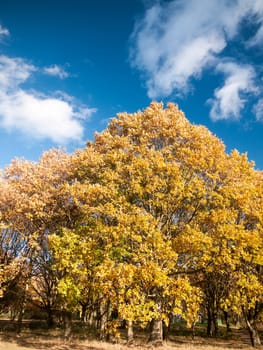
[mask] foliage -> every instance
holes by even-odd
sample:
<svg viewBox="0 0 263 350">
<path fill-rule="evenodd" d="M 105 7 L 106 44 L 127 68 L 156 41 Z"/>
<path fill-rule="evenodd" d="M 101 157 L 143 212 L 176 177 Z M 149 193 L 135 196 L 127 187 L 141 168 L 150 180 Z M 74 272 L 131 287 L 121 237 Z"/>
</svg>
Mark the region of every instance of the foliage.
<svg viewBox="0 0 263 350">
<path fill-rule="evenodd" d="M 262 173 L 256 170 L 244 154 L 240 154 L 235 150 L 227 155 L 223 143 L 205 127 L 191 124 L 175 104 L 168 104 L 166 109 L 161 103 L 152 103 L 147 109 L 133 114 L 123 113 L 112 119 L 107 128 L 83 149 L 77 150 L 71 156 L 59 150 L 46 151 L 37 163 L 16 159 L 5 171 L 0 183 L 1 241 L 1 288 L 2 306 L 7 305 L 8 290 L 14 283 L 27 284 L 26 299 L 46 310 L 51 318 L 52 311 L 60 310 L 70 312 L 81 310 L 94 319 L 102 332 L 115 332 L 120 320 L 137 322 L 143 327 L 155 322 L 169 324 L 172 315 L 182 316 L 190 328 L 194 325 L 201 310 L 206 310 L 212 334 L 217 332 L 217 320 L 220 310 L 237 314 L 242 310 L 245 318 L 253 327 L 262 315 L 263 213 L 263 188 Z"/>
</svg>

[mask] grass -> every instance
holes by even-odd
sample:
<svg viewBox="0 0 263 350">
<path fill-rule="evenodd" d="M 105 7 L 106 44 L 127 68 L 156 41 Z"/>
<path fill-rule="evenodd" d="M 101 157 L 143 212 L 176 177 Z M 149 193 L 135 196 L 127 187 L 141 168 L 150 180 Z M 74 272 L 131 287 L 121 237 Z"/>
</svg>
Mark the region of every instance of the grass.
<svg viewBox="0 0 263 350">
<path fill-rule="evenodd" d="M 40 337 L 24 337 L 24 336 L 19 339 L 14 339 L 7 341 L 6 340 L 0 343 L 0 350 L 22 350 L 26 349 L 37 350 L 45 349 L 56 350 L 127 350 L 135 349 L 133 350 L 145 350 L 154 348 L 149 345 L 138 345 L 130 347 L 124 344 L 111 344 L 94 340 L 76 341 L 67 341 L 56 338 L 54 339 L 47 337 L 44 338 Z M 209 344 L 201 342 L 196 341 L 192 342 L 187 342 L 181 343 L 167 342 L 159 349 L 164 350 L 212 350 L 252 350 L 253 348 L 248 345 L 239 345 L 235 343 L 220 342 L 214 341 Z"/>
<path fill-rule="evenodd" d="M 135 334 L 135 343 L 131 346 L 127 346 L 125 339 L 125 330 L 122 331 L 121 336 L 117 343 L 108 343 L 99 341 L 95 339 L 93 334 L 84 328 L 76 327 L 70 340 L 64 340 L 62 329 L 45 330 L 40 324 L 32 328 L 32 323 L 25 323 L 21 333 L 18 337 L 11 327 L 1 327 L 0 336 L 0 350 L 132 350 L 141 350 L 154 349 L 147 341 L 148 337 L 148 333 L 138 330 Z M 250 350 L 254 349 L 250 345 L 249 338 L 246 330 L 242 330 L 234 329 L 230 335 L 226 336 L 224 327 L 220 328 L 221 332 L 219 338 L 208 338 L 204 336 L 204 328 L 200 326 L 197 330 L 197 335 L 193 340 L 189 331 L 179 326 L 173 329 L 169 338 L 160 349 L 163 350 L 217 350 Z"/>
</svg>

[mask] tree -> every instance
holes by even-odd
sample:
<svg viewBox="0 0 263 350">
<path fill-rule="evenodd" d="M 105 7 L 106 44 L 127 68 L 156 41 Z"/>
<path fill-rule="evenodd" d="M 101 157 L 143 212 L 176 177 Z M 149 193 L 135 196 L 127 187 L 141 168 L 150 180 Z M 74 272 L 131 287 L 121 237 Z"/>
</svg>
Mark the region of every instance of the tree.
<svg viewBox="0 0 263 350">
<path fill-rule="evenodd" d="M 23 276 L 24 280 L 23 292 L 18 295 L 24 295 L 24 300 L 28 300 L 32 296 L 34 304 L 39 302 L 39 307 L 44 308 L 48 312 L 50 324 L 52 321 L 51 313 L 54 306 L 56 291 L 56 276 L 51 271 L 50 265 L 52 264 L 52 253 L 49 249 L 49 234 L 56 229 L 59 223 L 63 222 L 64 225 L 69 225 L 71 219 L 74 215 L 74 210 L 69 199 L 65 185 L 69 181 L 68 174 L 70 174 L 69 157 L 63 151 L 57 150 L 51 150 L 43 154 L 39 162 L 32 162 L 21 159 L 16 159 L 5 170 L 4 176 L 1 181 L 3 188 L 1 195 L 1 208 L 2 220 L 4 227 L 2 231 L 3 246 L 6 251 L 5 256 L 9 255 L 9 260 L 16 262 L 23 267 L 16 270 L 18 276 Z M 8 261 L 4 261 L 3 265 L 5 268 L 9 265 Z M 19 281 L 14 274 L 14 280 Z M 2 301 L 4 302 L 5 296 Z"/>
<path fill-rule="evenodd" d="M 260 342 L 256 328 L 256 322 L 260 316 L 262 308 L 262 174 L 255 171 L 246 156 L 234 151 L 227 155 L 223 143 L 204 127 L 191 124 L 176 105 L 170 104 L 165 109 L 161 103 L 152 103 L 147 109 L 133 114 L 123 113 L 112 119 L 107 128 L 83 149 L 75 151 L 70 157 L 61 151 L 53 150 L 44 154 L 39 162 L 15 161 L 7 169 L 1 183 L 3 190 L 1 195 L 2 231 L 2 290 L 4 294 L 9 284 L 6 271 L 17 263 L 24 272 L 17 286 L 26 290 L 27 297 L 46 310 L 52 324 L 52 312 L 56 307 L 63 311 L 65 318 L 65 335 L 70 334 L 70 321 L 72 312 L 81 310 L 83 320 L 85 314 L 99 331 L 101 337 L 117 336 L 119 321 L 123 319 L 128 327 L 128 340 L 132 342 L 132 324 L 139 321 L 142 326 L 151 325 L 150 341 L 156 344 L 162 344 L 164 323 L 168 324 L 172 314 L 180 314 L 191 328 L 196 323 L 200 306 L 206 307 L 208 320 L 208 335 L 216 335 L 219 310 L 230 311 L 242 310 L 255 345 Z"/>
<path fill-rule="evenodd" d="M 154 305 L 153 325 L 158 324 L 158 327 L 152 327 L 159 343 L 162 337 L 162 321 L 168 318 L 167 310 L 173 311 L 165 292 L 178 289 L 178 284 L 185 284 L 188 279 L 181 278 L 197 265 L 188 256 L 185 245 L 187 240 L 182 241 L 181 236 L 194 237 L 194 243 L 199 250 L 200 239 L 207 236 L 197 226 L 207 217 L 206 204 L 220 170 L 227 158 L 222 143 L 205 128 L 191 125 L 175 105 L 170 104 L 166 110 L 161 104 L 154 103 L 144 111 L 129 115 L 124 113 L 113 119 L 105 131 L 96 135 L 94 143 L 89 143 L 87 149 L 76 154 L 76 160 L 79 164 L 77 175 L 79 186 L 78 195 L 84 192 L 87 200 L 80 195 L 79 203 L 88 203 L 89 211 L 100 223 L 100 231 L 103 238 L 107 237 L 109 244 L 103 245 L 104 249 L 109 246 L 113 247 L 117 236 L 117 241 L 122 243 L 118 251 L 121 255 L 121 259 L 125 259 L 135 266 L 137 262 L 126 256 L 131 249 L 127 245 L 127 237 L 134 236 L 136 224 L 124 222 L 125 231 L 117 229 L 126 217 L 132 217 L 132 213 L 136 212 L 137 219 L 142 216 L 151 229 L 147 229 L 160 244 L 150 248 L 144 256 L 141 250 L 147 236 L 142 229 L 137 234 L 141 243 L 130 241 L 136 253 L 136 258 L 147 256 L 147 265 L 158 253 L 159 247 L 169 252 L 170 264 L 166 260 L 168 255 L 160 255 L 157 263 L 151 267 L 149 274 L 158 274 L 158 270 L 163 274 L 162 281 L 166 281 L 164 285 L 155 284 L 155 278 L 151 278 L 153 283 L 145 295 L 151 295 L 151 301 Z M 176 292 L 176 297 L 180 302 L 173 301 L 174 305 L 182 305 L 182 299 Z M 100 191 L 94 202 L 93 191 Z M 111 248 L 111 255 L 117 254 L 115 249 Z M 168 266 L 167 270 L 163 270 L 162 266 Z M 140 266 L 145 266 L 139 260 Z"/>
<path fill-rule="evenodd" d="M 247 184 L 238 190 L 246 196 L 241 200 L 240 194 L 239 201 L 233 204 L 237 211 L 237 223 L 239 227 L 242 226 L 241 232 L 243 233 L 242 240 L 240 243 L 241 248 L 238 255 L 240 259 L 236 265 L 236 269 L 233 274 L 233 288 L 231 293 L 226 301 L 225 306 L 239 314 L 243 314 L 250 336 L 252 345 L 255 346 L 261 345 L 260 337 L 257 328 L 257 322 L 262 319 L 263 307 L 263 286 L 262 271 L 263 259 L 262 250 L 263 246 L 262 233 L 262 206 L 263 202 L 262 189 L 262 172 L 254 171 L 246 178 Z M 236 249 L 236 242 L 232 242 L 233 249 Z"/>
</svg>

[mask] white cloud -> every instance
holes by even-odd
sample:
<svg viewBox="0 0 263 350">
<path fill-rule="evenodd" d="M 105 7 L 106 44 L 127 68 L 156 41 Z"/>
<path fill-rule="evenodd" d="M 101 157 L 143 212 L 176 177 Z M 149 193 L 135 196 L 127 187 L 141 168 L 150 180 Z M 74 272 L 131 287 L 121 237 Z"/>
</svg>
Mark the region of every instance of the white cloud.
<svg viewBox="0 0 263 350">
<path fill-rule="evenodd" d="M 15 89 L 27 80 L 33 72 L 37 70 L 37 68 L 31 64 L 28 63 L 24 60 L 20 58 L 11 58 L 0 54 L 0 91 L 4 91 L 8 90 Z"/>
<path fill-rule="evenodd" d="M 262 98 L 260 99 L 259 99 L 257 103 L 254 106 L 253 110 L 255 114 L 256 118 L 257 121 L 262 122 L 263 122 L 263 98 Z"/>
<path fill-rule="evenodd" d="M 69 75 L 61 66 L 55 65 L 51 65 L 51 66 L 44 68 L 44 72 L 49 75 L 53 76 L 58 77 L 61 79 L 67 78 Z"/>
<path fill-rule="evenodd" d="M 84 105 L 80 105 L 76 111 L 74 112 L 74 116 L 79 119 L 81 120 L 85 120 L 89 119 L 92 113 L 96 112 L 96 108 L 89 108 Z"/>
<path fill-rule="evenodd" d="M 226 77 L 224 84 L 221 88 L 216 89 L 214 94 L 214 98 L 208 101 L 211 106 L 210 116 L 213 121 L 231 119 L 237 120 L 240 119 L 240 113 L 243 108 L 246 101 L 246 96 L 250 93 L 256 94 L 258 90 L 254 82 L 255 74 L 254 69 L 250 66 L 242 66 L 232 62 L 224 62 L 217 64 L 216 70 L 224 74 Z"/>
<path fill-rule="evenodd" d="M 218 1 L 204 0 L 200 1 L 192 0 L 174 0 L 167 2 L 158 2 L 146 11 L 144 17 L 137 21 L 134 31 L 131 37 L 131 49 L 130 60 L 132 65 L 141 71 L 146 82 L 149 98 L 166 97 L 174 93 L 186 93 L 191 85 L 192 79 L 200 78 L 203 72 L 207 68 L 213 69 L 221 59 L 228 42 L 235 38 L 238 34 L 242 21 L 256 19 L 258 26 L 258 30 L 254 37 L 250 38 L 250 42 L 256 44 L 263 41 L 263 0 L 238 0 L 234 1 L 224 0 Z M 237 118 L 244 102 L 240 97 L 240 92 L 250 90 L 250 86 L 244 87 L 245 82 L 250 83 L 250 78 L 241 77 L 239 82 L 233 83 L 234 75 L 230 74 L 223 88 L 217 90 L 216 100 L 218 104 L 217 110 L 223 110 Z M 224 93 L 228 90 L 235 99 L 234 107 L 227 110 L 226 106 L 227 100 Z M 223 74 L 228 74 L 222 69 Z"/>
<path fill-rule="evenodd" d="M 255 0 L 250 3 L 251 7 L 250 11 L 253 16 L 253 23 L 257 25 L 259 27 L 258 28 L 254 36 L 248 40 L 248 46 L 252 46 L 261 45 L 263 42 L 263 4 L 262 0 Z"/>
<path fill-rule="evenodd" d="M 72 96 L 70 96 L 63 92 L 55 92 L 53 96 L 48 96 L 39 91 L 25 90 L 25 84 L 29 82 L 35 72 L 43 70 L 39 68 L 19 57 L 13 58 L 4 55 L 0 55 L 0 127 L 4 128 L 10 131 L 17 130 L 26 134 L 36 139 L 49 139 L 56 143 L 65 144 L 72 140 L 81 141 L 83 135 L 84 129 L 81 121 L 90 117 L 95 112 L 95 108 L 90 108 L 80 103 Z M 57 65 L 53 65 L 44 69 L 45 73 L 61 78 L 65 78 L 69 75 L 64 69 Z M 9 31 L 0 25 L 0 37 L 4 35 L 9 35 Z"/>
<path fill-rule="evenodd" d="M 10 33 L 9 33 L 8 29 L 4 28 L 0 23 L 0 37 L 3 36 L 9 36 Z"/>
<path fill-rule="evenodd" d="M 181 50 L 176 56 L 176 60 L 172 57 L 166 59 L 166 61 L 155 73 L 153 77 L 148 80 L 147 84 L 149 97 L 154 98 L 161 95 L 169 96 L 174 90 L 181 90 L 181 92 L 187 92 L 189 87 L 189 80 L 191 76 L 197 78 L 201 73 L 204 66 L 211 64 L 214 60 L 213 53 L 218 52 L 225 45 L 223 40 L 215 38 L 217 34 L 216 33 L 212 33 L 206 37 L 199 37 L 193 40 L 192 41 L 191 45 L 182 45 Z"/>
<path fill-rule="evenodd" d="M 62 93 L 58 97 L 48 96 L 36 91 L 29 92 L 23 88 L 23 83 L 27 83 L 33 73 L 40 69 L 20 58 L 12 58 L 2 55 L 0 57 L 0 126 L 8 130 L 18 130 L 37 139 L 49 139 L 56 143 L 64 144 L 72 140 L 81 141 L 84 130 L 80 118 L 89 118 L 96 110 L 76 102 L 74 98 Z"/>
<path fill-rule="evenodd" d="M 80 141 L 83 135 L 83 128 L 78 119 L 79 115 L 79 111 L 65 101 L 53 98 L 40 98 L 21 90 L 19 90 L 14 93 L 9 95 L 5 94 L 0 94 L 0 105 L 1 125 L 8 130 L 12 130 L 16 129 L 21 131 L 36 138 L 48 138 L 57 143 L 65 143 L 71 140 Z M 86 113 L 86 117 L 91 115 L 94 110 L 88 109 L 89 113 Z"/>
<path fill-rule="evenodd" d="M 248 47 L 256 46 L 257 45 L 261 45 L 263 42 L 263 25 L 261 25 L 256 33 L 254 37 L 251 38 L 248 42 Z"/>
</svg>

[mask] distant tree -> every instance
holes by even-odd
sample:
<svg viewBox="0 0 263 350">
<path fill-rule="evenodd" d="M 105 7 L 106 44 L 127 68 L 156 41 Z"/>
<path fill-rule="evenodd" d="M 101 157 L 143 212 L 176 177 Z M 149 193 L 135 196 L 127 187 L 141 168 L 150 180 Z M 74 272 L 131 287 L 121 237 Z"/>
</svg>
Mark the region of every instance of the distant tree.
<svg viewBox="0 0 263 350">
<path fill-rule="evenodd" d="M 10 303 L 16 303 L 23 295 L 24 301 L 21 305 L 30 300 L 47 311 L 50 323 L 55 300 L 57 277 L 52 269 L 52 253 L 49 249 L 49 234 L 55 230 L 62 221 L 64 225 L 68 225 L 75 212 L 71 205 L 64 187 L 70 173 L 69 162 L 69 156 L 59 150 L 51 150 L 43 154 L 39 162 L 32 162 L 21 159 L 16 159 L 7 167 L 1 180 L 2 192 L 1 190 L 0 208 L 3 227 L 1 231 L 1 236 L 3 259 L 3 271 L 5 271 L 6 281 L 3 285 L 10 286 L 11 290 L 6 289 L 6 295 L 3 295 L 2 302 L 5 306 L 7 297 L 14 292 L 14 282 L 18 283 L 20 291 L 10 299 Z M 9 274 L 9 266 L 16 265 L 13 269 L 14 274 Z M 22 312 L 19 321 L 21 323 Z"/>
</svg>

